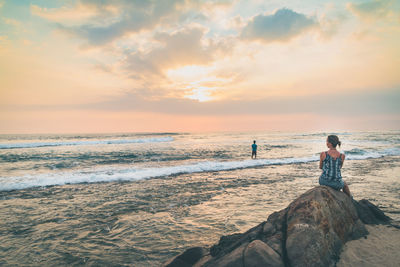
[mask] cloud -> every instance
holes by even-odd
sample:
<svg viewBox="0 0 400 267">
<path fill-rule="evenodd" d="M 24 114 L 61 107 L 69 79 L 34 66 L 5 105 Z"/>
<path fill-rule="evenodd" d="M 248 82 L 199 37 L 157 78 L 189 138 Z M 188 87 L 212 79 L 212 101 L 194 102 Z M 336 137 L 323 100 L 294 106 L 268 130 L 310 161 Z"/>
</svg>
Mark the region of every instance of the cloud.
<svg viewBox="0 0 400 267">
<path fill-rule="evenodd" d="M 332 93 L 327 94 L 296 96 L 277 96 L 255 100 L 227 100 L 219 101 L 201 102 L 189 99 L 171 98 L 166 98 L 155 100 L 149 100 L 138 94 L 132 93 L 128 93 L 110 100 L 80 107 L 86 109 L 92 109 L 106 111 L 135 111 L 154 112 L 168 114 L 209 115 L 236 115 L 243 114 L 252 115 L 267 114 L 265 115 L 278 114 L 311 113 L 333 115 L 351 115 L 382 114 L 399 114 L 400 110 L 398 103 L 400 99 L 399 87 L 389 89 L 380 91 L 366 91 L 362 94 L 350 92 L 339 94 Z M 326 108 L 327 99 L 333 103 L 340 103 L 340 108 L 333 110 Z"/>
<path fill-rule="evenodd" d="M 319 25 L 313 19 L 289 9 L 284 8 L 277 10 L 273 15 L 258 15 L 251 19 L 241 32 L 241 38 L 247 40 L 256 40 L 264 42 L 281 41 L 287 41 L 307 30 L 311 29 L 313 27 Z"/>
<path fill-rule="evenodd" d="M 190 1 L 182 0 L 165 0 L 161 1 L 149 0 L 122 0 L 106 1 L 80 0 L 75 5 L 53 9 L 42 8 L 31 5 L 31 13 L 56 23 L 57 27 L 64 33 L 80 38 L 86 41 L 82 47 L 87 48 L 95 47 L 103 52 L 104 60 L 95 66 L 96 70 L 114 74 L 123 79 L 131 82 L 131 91 L 148 98 L 156 98 L 167 95 L 183 95 L 194 88 L 189 88 L 188 84 L 173 80 L 168 75 L 168 70 L 189 66 L 203 66 L 212 63 L 216 60 L 223 59 L 225 55 L 229 54 L 233 46 L 232 37 L 227 37 L 216 34 L 208 34 L 211 29 L 201 25 L 207 24 L 209 19 L 205 12 L 214 8 L 224 8 L 231 5 L 231 1 L 219 0 L 205 2 L 201 0 Z"/>
<path fill-rule="evenodd" d="M 66 7 L 66 6 L 59 8 L 45 8 L 32 4 L 30 7 L 31 13 L 36 16 L 38 16 L 47 20 L 71 26 L 78 25 L 82 24 L 94 17 L 99 16 L 99 11 L 95 8 L 79 3 L 73 7 Z"/>
<path fill-rule="evenodd" d="M 349 3 L 346 5 L 349 10 L 354 14 L 359 17 L 363 19 L 371 20 L 376 19 L 389 17 L 391 13 L 391 8 L 393 5 L 393 1 L 391 0 L 372 0 L 374 1 L 365 2 L 357 4 L 355 3 Z"/>
<path fill-rule="evenodd" d="M 22 26 L 22 23 L 19 21 L 15 19 L 9 18 L 3 18 L 3 20 L 5 24 L 10 25 L 14 27 L 19 28 Z"/>
<path fill-rule="evenodd" d="M 197 28 L 193 28 L 171 34 L 165 33 L 157 33 L 154 37 L 157 41 L 161 43 L 163 47 L 157 48 L 146 54 L 138 52 L 133 54 L 128 57 L 127 62 L 129 64 L 129 68 L 135 70 L 143 70 L 147 69 L 153 72 L 159 73 L 162 69 L 169 68 L 175 68 L 181 66 L 199 64 L 199 65 L 206 64 L 211 61 L 214 47 L 212 45 L 202 46 L 203 29 Z"/>
<path fill-rule="evenodd" d="M 210 19 L 206 13 L 231 6 L 233 2 L 229 0 L 218 0 L 210 1 L 194 0 L 190 1 L 186 0 L 165 0 L 161 1 L 151 0 L 106 0 L 102 1 L 90 0 L 79 0 L 74 6 L 64 6 L 60 8 L 43 8 L 35 5 L 31 5 L 31 13 L 53 22 L 57 24 L 59 29 L 64 32 L 71 35 L 77 36 L 87 41 L 90 46 L 102 46 L 133 33 L 140 33 L 144 31 L 150 31 L 157 30 L 158 25 L 163 28 L 180 28 L 186 24 L 192 24 L 197 22 L 201 24 L 207 23 Z"/>
<path fill-rule="evenodd" d="M 54 9 L 47 9 L 32 5 L 31 10 L 32 14 L 36 15 L 54 22 L 58 23 L 59 29 L 67 33 L 77 36 L 86 40 L 90 45 L 99 46 L 106 44 L 126 35 L 130 33 L 137 33 L 143 30 L 152 30 L 160 23 L 167 24 L 177 21 L 182 14 L 179 11 L 186 2 L 183 0 L 166 0 L 162 1 L 140 0 L 136 0 L 128 1 L 124 0 L 104 1 L 80 0 L 74 7 L 65 7 Z"/>
<path fill-rule="evenodd" d="M 212 63 L 218 54 L 218 58 L 223 58 L 231 50 L 231 45 L 223 41 L 215 41 L 204 38 L 205 31 L 203 28 L 195 27 L 182 30 L 171 34 L 163 32 L 154 34 L 154 39 L 161 45 L 145 53 L 139 51 L 132 53 L 127 52 L 126 57 L 123 63 L 125 69 L 134 80 L 138 80 L 150 82 L 149 86 L 162 82 L 167 82 L 167 78 L 165 74 L 168 70 L 190 65 L 206 65 Z"/>
<path fill-rule="evenodd" d="M 2 56 L 2 53 L 6 53 L 9 48 L 10 48 L 11 44 L 10 39 L 9 41 L 8 36 L 2 35 L 0 35 L 0 56 Z"/>
<path fill-rule="evenodd" d="M 26 27 L 21 21 L 13 18 L 9 18 L 5 17 L 1 18 L 0 16 L 0 26 L 1 28 L 1 24 L 4 23 L 4 25 L 7 25 L 8 30 L 4 31 L 5 34 L 8 34 L 9 37 L 14 35 L 15 36 L 21 36 L 25 33 L 27 32 Z"/>
<path fill-rule="evenodd" d="M 144 29 L 149 29 L 154 25 L 149 16 L 141 12 L 137 12 L 134 16 L 119 21 L 106 26 L 102 26 L 84 25 L 76 27 L 67 27 L 60 24 L 58 28 L 65 32 L 79 37 L 87 40 L 90 45 L 97 46 L 101 46 L 105 44 L 123 36 L 128 33 L 133 32 L 137 32 Z"/>
</svg>

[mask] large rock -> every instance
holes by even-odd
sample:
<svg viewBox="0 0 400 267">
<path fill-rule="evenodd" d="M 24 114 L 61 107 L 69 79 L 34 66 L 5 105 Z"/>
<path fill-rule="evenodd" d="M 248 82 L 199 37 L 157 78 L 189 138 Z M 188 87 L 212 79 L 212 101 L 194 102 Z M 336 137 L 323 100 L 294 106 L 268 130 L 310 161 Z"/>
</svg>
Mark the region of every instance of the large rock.
<svg viewBox="0 0 400 267">
<path fill-rule="evenodd" d="M 235 234 L 221 237 L 219 243 L 213 246 L 207 251 L 200 248 L 192 248 L 171 260 L 165 266 L 193 266 L 198 267 L 215 266 L 228 267 L 258 266 L 334 266 L 339 258 L 342 247 L 345 242 L 368 235 L 364 223 L 387 223 L 391 219 L 369 201 L 363 200 L 359 202 L 353 200 L 343 193 L 326 186 L 318 186 L 306 192 L 291 203 L 287 208 L 272 214 L 268 217 L 267 221 L 262 223 L 242 234 Z"/>
<path fill-rule="evenodd" d="M 166 266 L 171 267 L 188 267 L 192 266 L 202 258 L 208 254 L 208 252 L 205 248 L 199 247 L 194 247 L 189 249 L 177 256 L 173 259 L 166 263 Z"/>
<path fill-rule="evenodd" d="M 287 258 L 291 266 L 333 266 L 339 258 L 340 252 L 343 245 L 346 241 L 359 238 L 368 234 L 367 230 L 359 218 L 351 198 L 343 193 L 325 186 L 315 188 L 308 191 L 289 205 L 286 221 L 287 226 L 286 235 L 286 244 Z"/>
<path fill-rule="evenodd" d="M 390 218 L 384 214 L 381 210 L 370 202 L 370 201 L 363 199 L 358 202 L 356 201 L 353 203 L 357 211 L 359 217 L 362 221 L 363 223 L 368 224 L 381 224 L 388 223 L 390 222 Z"/>
</svg>

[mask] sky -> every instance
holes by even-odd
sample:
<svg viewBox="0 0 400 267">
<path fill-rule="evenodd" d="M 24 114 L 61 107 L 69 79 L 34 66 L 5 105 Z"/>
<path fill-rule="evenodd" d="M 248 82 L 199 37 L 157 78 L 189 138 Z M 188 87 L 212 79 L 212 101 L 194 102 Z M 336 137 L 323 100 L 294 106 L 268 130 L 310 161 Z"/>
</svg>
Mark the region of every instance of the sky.
<svg viewBox="0 0 400 267">
<path fill-rule="evenodd" d="M 263 1 L 259 0 L 97 0 L 0 0 L 0 133 L 8 134 L 25 133 L 164 132 L 263 131 L 305 131 L 400 130 L 400 0 L 336 0 L 332 1 L 310 0 Z"/>
</svg>

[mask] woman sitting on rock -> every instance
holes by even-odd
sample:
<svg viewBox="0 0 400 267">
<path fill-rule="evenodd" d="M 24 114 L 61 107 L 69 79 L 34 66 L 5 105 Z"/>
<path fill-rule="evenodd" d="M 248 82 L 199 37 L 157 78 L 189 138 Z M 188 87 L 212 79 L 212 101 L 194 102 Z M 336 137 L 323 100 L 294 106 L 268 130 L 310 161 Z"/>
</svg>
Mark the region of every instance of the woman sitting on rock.
<svg viewBox="0 0 400 267">
<path fill-rule="evenodd" d="M 345 157 L 345 155 L 336 150 L 337 145 L 341 146 L 341 143 L 336 135 L 329 135 L 327 139 L 326 144 L 329 150 L 325 152 L 321 152 L 320 157 L 320 161 L 319 168 L 322 169 L 322 173 L 319 179 L 319 184 L 322 185 L 329 186 L 337 190 L 342 189 L 344 193 L 351 197 L 351 194 L 348 185 L 342 180 L 341 171 Z"/>
</svg>

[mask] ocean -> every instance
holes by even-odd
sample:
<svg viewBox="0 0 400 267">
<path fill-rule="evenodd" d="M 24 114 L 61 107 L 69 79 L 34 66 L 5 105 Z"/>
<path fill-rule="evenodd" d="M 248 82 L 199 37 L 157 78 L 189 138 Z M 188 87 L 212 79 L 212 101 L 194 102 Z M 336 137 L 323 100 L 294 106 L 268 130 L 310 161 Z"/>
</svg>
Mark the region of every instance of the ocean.
<svg viewBox="0 0 400 267">
<path fill-rule="evenodd" d="M 266 220 L 272 212 L 281 210 L 305 191 L 318 185 L 318 178 L 321 172 L 318 168 L 319 153 L 326 150 L 326 137 L 330 134 L 337 134 L 342 142 L 341 152 L 346 154 L 342 174 L 356 200 L 367 199 L 377 205 L 389 216 L 400 221 L 400 131 L 387 131 L 383 132 L 349 132 L 325 133 L 321 132 L 209 133 L 160 133 L 45 135 L 0 135 L 0 266 L 75 266 L 79 265 L 98 266 L 159 266 L 168 259 L 192 246 L 209 246 L 217 242 L 220 236 L 244 231 Z M 251 145 L 255 139 L 258 146 L 257 159 L 251 160 Z"/>
</svg>

